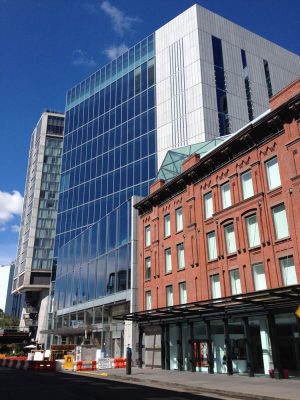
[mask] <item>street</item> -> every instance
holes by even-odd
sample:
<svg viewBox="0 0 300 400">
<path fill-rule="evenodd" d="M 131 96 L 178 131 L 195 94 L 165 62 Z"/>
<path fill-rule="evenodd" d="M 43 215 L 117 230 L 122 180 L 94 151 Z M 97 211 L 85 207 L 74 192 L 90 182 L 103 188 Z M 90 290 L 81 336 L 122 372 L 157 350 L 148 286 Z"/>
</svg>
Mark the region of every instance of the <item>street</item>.
<svg viewBox="0 0 300 400">
<path fill-rule="evenodd" d="M 89 400 L 100 399 L 119 400 L 126 396 L 130 396 L 130 400 L 162 400 L 166 399 L 171 400 L 205 400 L 212 399 L 212 397 L 200 396 L 162 389 L 130 384 L 85 376 L 60 373 L 38 373 L 34 372 L 0 368 L 0 396 L 1 400 L 37 399 L 50 400 Z"/>
</svg>

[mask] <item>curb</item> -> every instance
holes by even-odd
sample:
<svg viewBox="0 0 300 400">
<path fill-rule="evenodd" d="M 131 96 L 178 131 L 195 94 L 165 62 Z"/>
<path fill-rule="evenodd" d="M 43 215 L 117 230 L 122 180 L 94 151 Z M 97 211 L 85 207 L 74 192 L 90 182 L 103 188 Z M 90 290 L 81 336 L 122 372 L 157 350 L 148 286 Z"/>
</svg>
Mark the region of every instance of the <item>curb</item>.
<svg viewBox="0 0 300 400">
<path fill-rule="evenodd" d="M 240 393 L 232 391 L 202 387 L 200 386 L 196 387 L 192 387 L 187 385 L 175 383 L 168 383 L 162 382 L 158 380 L 152 379 L 142 379 L 130 376 L 122 376 L 110 374 L 107 376 L 101 376 L 97 373 L 86 372 L 82 371 L 81 374 L 93 377 L 109 380 L 122 382 L 126 382 L 134 384 L 138 384 L 146 386 L 150 386 L 160 387 L 166 389 L 178 391 L 185 391 L 185 392 L 197 395 L 214 394 L 226 397 L 229 397 L 237 399 L 254 400 L 287 400 L 287 398 L 274 397 L 270 396 L 261 395 L 246 393 Z"/>
</svg>

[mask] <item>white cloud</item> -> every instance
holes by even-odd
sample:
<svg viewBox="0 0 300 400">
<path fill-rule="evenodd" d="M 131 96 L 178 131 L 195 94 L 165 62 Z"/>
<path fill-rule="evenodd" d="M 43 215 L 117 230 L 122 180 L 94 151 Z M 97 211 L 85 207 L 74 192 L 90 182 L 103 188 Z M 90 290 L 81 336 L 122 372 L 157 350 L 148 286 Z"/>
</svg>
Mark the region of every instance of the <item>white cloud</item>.
<svg viewBox="0 0 300 400">
<path fill-rule="evenodd" d="M 23 204 L 23 198 L 21 194 L 17 191 L 14 191 L 11 193 L 0 191 L 0 225 L 3 225 L 14 218 L 14 216 L 19 216 L 22 214 Z"/>
<path fill-rule="evenodd" d="M 92 56 L 88 56 L 86 52 L 81 49 L 77 49 L 73 51 L 73 62 L 72 60 L 73 65 L 85 65 L 90 67 L 94 67 L 97 65 L 93 57 Z"/>
<path fill-rule="evenodd" d="M 141 19 L 137 17 L 133 17 L 126 15 L 123 11 L 112 5 L 109 1 L 106 0 L 101 3 L 101 8 L 110 18 L 112 23 L 112 27 L 116 33 L 117 33 L 121 36 L 123 36 L 124 35 L 126 31 L 132 31 L 133 29 L 133 24 L 137 22 L 141 22 Z"/>
<path fill-rule="evenodd" d="M 20 229 L 20 225 L 14 224 L 15 225 L 11 225 L 10 230 L 15 233 L 19 233 Z"/>
<path fill-rule="evenodd" d="M 128 50 L 128 48 L 124 43 L 118 46 L 114 45 L 113 45 L 105 49 L 103 52 L 107 57 L 110 60 L 112 60 L 118 57 Z"/>
</svg>

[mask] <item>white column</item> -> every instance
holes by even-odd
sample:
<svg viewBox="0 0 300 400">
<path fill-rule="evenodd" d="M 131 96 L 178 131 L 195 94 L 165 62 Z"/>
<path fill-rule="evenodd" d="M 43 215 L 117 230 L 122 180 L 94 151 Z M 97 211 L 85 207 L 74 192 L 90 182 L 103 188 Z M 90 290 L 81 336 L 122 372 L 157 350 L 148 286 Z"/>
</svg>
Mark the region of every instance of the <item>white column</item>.
<svg viewBox="0 0 300 400">
<path fill-rule="evenodd" d="M 269 337 L 269 332 L 268 325 L 266 317 L 262 317 L 264 318 L 259 319 L 260 327 L 260 334 L 261 340 L 264 369 L 264 372 L 267 376 L 269 373 L 269 369 L 273 367 L 273 361 L 272 357 L 271 348 Z"/>
</svg>

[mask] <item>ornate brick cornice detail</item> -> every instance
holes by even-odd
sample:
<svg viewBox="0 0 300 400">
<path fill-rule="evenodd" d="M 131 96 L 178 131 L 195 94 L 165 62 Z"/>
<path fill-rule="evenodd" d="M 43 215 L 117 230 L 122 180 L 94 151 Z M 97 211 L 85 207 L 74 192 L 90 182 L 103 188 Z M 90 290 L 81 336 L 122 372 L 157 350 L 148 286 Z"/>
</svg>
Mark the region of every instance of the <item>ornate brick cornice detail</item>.
<svg viewBox="0 0 300 400">
<path fill-rule="evenodd" d="M 241 162 L 236 163 L 236 169 L 243 169 L 248 166 L 249 166 L 251 161 L 251 157 L 249 156 L 245 158 L 240 161 Z"/>
<path fill-rule="evenodd" d="M 271 153 L 272 153 L 276 150 L 277 144 L 276 142 L 273 142 L 273 144 L 268 144 L 265 148 L 265 149 L 260 151 L 260 155 L 262 155 L 266 156 Z"/>
<path fill-rule="evenodd" d="M 216 178 L 217 182 L 218 182 L 228 177 L 229 169 L 227 168 L 226 170 L 222 171 L 218 174 L 217 174 Z"/>
</svg>

